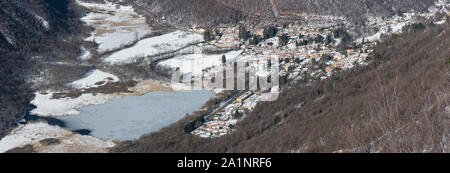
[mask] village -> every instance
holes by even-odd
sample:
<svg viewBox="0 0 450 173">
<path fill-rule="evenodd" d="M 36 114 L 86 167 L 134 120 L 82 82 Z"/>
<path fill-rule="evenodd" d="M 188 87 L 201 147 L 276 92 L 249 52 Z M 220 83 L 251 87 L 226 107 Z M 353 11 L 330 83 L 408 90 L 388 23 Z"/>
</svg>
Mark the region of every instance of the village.
<svg viewBox="0 0 450 173">
<path fill-rule="evenodd" d="M 225 0 L 213 1 L 173 1 L 73 0 L 66 6 L 40 0 L 35 2 L 6 0 L 2 3 L 6 10 L 0 37 L 6 58 L 15 61 L 5 61 L 5 79 L 12 77 L 5 85 L 4 110 L 0 112 L 4 128 L 0 130 L 0 152 L 147 152 L 250 151 L 301 152 L 316 151 L 335 152 L 405 152 L 404 141 L 411 142 L 415 152 L 445 151 L 442 146 L 447 138 L 440 121 L 450 110 L 444 105 L 445 91 L 441 91 L 445 83 L 441 82 L 445 71 L 439 69 L 450 63 L 446 49 L 450 11 L 450 0 L 430 0 L 426 2 L 373 2 L 359 1 L 336 7 L 310 1 L 304 4 L 288 0 L 284 2 L 273 0 L 268 4 L 253 2 L 231 3 Z M 378 87 L 378 83 L 386 83 L 385 87 L 390 87 L 390 79 L 394 79 L 392 88 L 397 88 L 397 78 L 403 92 L 395 93 L 408 114 L 387 118 L 379 116 L 386 112 L 382 106 L 378 110 L 364 109 L 358 104 L 375 105 L 391 94 L 389 90 L 381 94 L 369 87 Z M 417 115 L 439 113 L 437 121 L 432 115 L 418 120 Z M 338 93 L 322 89 L 329 81 Z M 338 148 L 334 139 L 350 144 Z M 276 145 L 285 135 L 290 137 L 281 146 Z M 368 125 L 373 125 L 367 133 L 358 133 Z M 388 82 L 379 82 L 371 79 L 382 79 L 389 78 Z M 359 135 L 371 136 L 362 142 Z M 418 86 L 407 85 L 417 79 Z M 249 138 L 251 142 L 242 141 L 242 136 Z M 329 4 L 341 5 L 340 2 L 329 1 Z M 424 136 L 428 142 L 416 141 Z M 265 146 L 258 146 L 259 141 L 265 141 Z M 439 105 L 429 111 L 429 105 Z M 394 119 L 395 123 L 384 121 Z M 423 96 L 427 99 L 414 99 Z M 418 122 L 410 126 L 411 121 Z M 395 137 L 399 141 L 391 142 Z M 382 150 L 387 145 L 394 145 Z"/>
<path fill-rule="evenodd" d="M 268 64 L 274 61 L 270 58 L 275 56 L 278 61 L 271 64 L 278 63 L 280 70 L 278 74 L 284 81 L 295 82 L 302 79 L 306 73 L 313 78 L 322 79 L 326 79 L 338 70 L 343 70 L 351 68 L 357 65 L 365 65 L 375 43 L 369 42 L 361 43 L 357 43 L 357 49 L 346 49 L 342 51 L 338 50 L 338 46 L 341 40 L 332 38 L 331 37 L 334 28 L 316 30 L 304 28 L 297 25 L 292 25 L 284 27 L 280 26 L 272 29 L 277 30 L 273 37 L 265 39 L 257 44 L 250 44 L 251 40 L 247 41 L 240 39 L 239 33 L 241 28 L 220 28 L 219 32 L 224 34 L 220 37 L 210 43 L 220 47 L 238 47 L 243 50 L 243 53 L 236 57 L 233 62 L 252 62 L 247 64 L 254 67 L 257 76 L 262 77 L 270 75 L 271 71 Z M 205 117 L 205 124 L 191 133 L 204 138 L 223 136 L 233 131 L 233 127 L 241 118 L 245 117 L 247 113 L 252 111 L 261 100 L 261 97 L 264 91 L 247 91 L 215 114 Z M 264 30 L 260 29 L 250 32 L 255 34 L 253 38 L 264 38 Z"/>
<path fill-rule="evenodd" d="M 256 76 L 271 76 L 270 63 L 274 63 L 270 57 L 277 57 L 280 69 L 278 73 L 282 82 L 295 83 L 306 78 L 320 80 L 326 79 L 338 71 L 350 69 L 356 66 L 366 65 L 375 45 L 384 37 L 394 34 L 400 34 L 404 26 L 433 19 L 434 24 L 442 24 L 449 14 L 445 3 L 441 5 L 437 4 L 438 9 L 430 9 L 428 14 L 405 13 L 401 16 L 396 16 L 387 19 L 381 18 L 371 18 L 368 23 L 377 30 L 376 34 L 354 38 L 340 25 L 334 23 L 301 25 L 293 23 L 288 25 L 269 27 L 256 26 L 248 27 L 243 22 L 240 26 L 230 27 L 218 27 L 211 31 L 202 30 L 202 32 L 210 32 L 212 39 L 207 43 L 213 46 L 243 50 L 241 54 L 232 60 L 237 63 L 244 62 L 257 69 Z M 267 91 L 249 90 L 215 113 L 204 117 L 205 123 L 191 133 L 203 138 L 209 138 L 218 137 L 232 133 L 237 122 L 243 118 L 255 108 Z M 437 11 L 446 14 L 443 18 L 434 18 Z M 206 70 L 207 73 L 214 73 L 214 70 Z"/>
</svg>

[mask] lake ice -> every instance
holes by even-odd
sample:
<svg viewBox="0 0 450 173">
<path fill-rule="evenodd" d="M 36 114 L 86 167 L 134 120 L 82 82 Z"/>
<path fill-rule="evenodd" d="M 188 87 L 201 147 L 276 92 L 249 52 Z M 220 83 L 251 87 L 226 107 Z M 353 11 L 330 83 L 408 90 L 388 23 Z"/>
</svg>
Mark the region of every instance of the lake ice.
<svg viewBox="0 0 450 173">
<path fill-rule="evenodd" d="M 73 130 L 87 129 L 92 131 L 90 135 L 104 139 L 113 139 L 121 141 L 137 139 L 141 135 L 157 131 L 174 123 L 183 118 L 188 114 L 200 109 L 213 95 L 210 91 L 202 90 L 187 92 L 154 92 L 141 96 L 129 96 L 108 102 L 105 104 L 89 106 L 81 109 L 81 114 L 65 117 L 58 118 L 66 123 L 66 129 Z"/>
</svg>

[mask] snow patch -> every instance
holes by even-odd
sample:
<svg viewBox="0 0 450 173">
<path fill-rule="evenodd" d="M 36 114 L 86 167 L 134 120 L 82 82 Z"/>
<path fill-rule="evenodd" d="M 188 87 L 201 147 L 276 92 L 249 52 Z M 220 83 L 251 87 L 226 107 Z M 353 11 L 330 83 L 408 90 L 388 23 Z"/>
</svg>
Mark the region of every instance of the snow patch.
<svg viewBox="0 0 450 173">
<path fill-rule="evenodd" d="M 131 44 L 138 40 L 143 38 L 151 33 L 151 29 L 146 22 L 145 17 L 136 13 L 132 6 L 126 6 L 115 4 L 111 2 L 106 2 L 105 4 L 93 3 L 88 3 L 77 0 L 78 4 L 92 11 L 82 18 L 88 25 L 93 26 L 95 30 L 90 37 L 86 38 L 86 41 L 93 41 L 99 44 L 98 52 L 102 53 L 108 51 L 115 50 L 127 45 Z"/>
<path fill-rule="evenodd" d="M 238 51 L 231 51 L 225 54 L 208 55 L 198 54 L 191 54 L 187 55 L 177 56 L 171 59 L 163 61 L 164 62 L 159 63 L 159 65 L 172 68 L 174 69 L 179 68 L 181 73 L 190 73 L 196 75 L 202 74 L 202 70 L 213 67 L 220 66 L 222 63 L 222 56 L 225 55 L 227 61 L 230 61 L 234 59 L 238 56 L 244 51 L 240 50 Z"/>
<path fill-rule="evenodd" d="M 396 23 L 382 28 L 375 34 L 365 38 L 365 42 L 366 41 L 372 42 L 380 40 L 382 35 L 387 35 L 393 33 L 401 33 L 403 27 L 410 23 L 411 22 L 399 22 L 401 23 Z M 358 42 L 362 42 L 362 39 L 364 38 L 361 38 L 356 41 Z"/>
<path fill-rule="evenodd" d="M 111 141 L 106 141 L 90 136 L 84 136 L 68 131 L 56 126 L 52 126 L 44 122 L 36 122 L 20 126 L 13 130 L 11 133 L 0 140 L 0 152 L 2 153 L 14 148 L 18 147 L 22 147 L 28 144 L 32 144 L 37 152 L 44 152 L 49 153 L 54 152 L 58 153 L 75 152 L 107 152 L 107 148 L 115 147 L 115 143 Z M 40 141 L 48 138 L 57 139 L 61 142 L 55 145 L 45 146 L 42 144 L 40 144 Z"/>
<path fill-rule="evenodd" d="M 49 24 L 43 17 L 36 15 L 35 14 L 36 19 L 40 22 L 41 22 L 42 26 L 47 30 L 49 29 Z"/>
<path fill-rule="evenodd" d="M 75 115 L 80 113 L 79 109 L 85 106 L 105 103 L 110 100 L 120 97 L 119 95 L 114 95 L 96 94 L 95 97 L 92 93 L 87 94 L 83 94 L 76 98 L 66 98 L 52 99 L 53 92 L 46 93 L 48 94 L 35 93 L 35 98 L 31 103 L 38 107 L 31 111 L 31 114 L 38 115 L 44 117 L 55 117 L 62 116 Z"/>
<path fill-rule="evenodd" d="M 125 49 L 119 51 L 104 59 L 104 62 L 111 64 L 122 64 L 131 63 L 135 60 L 144 57 L 151 56 L 178 50 L 189 45 L 198 43 L 204 40 L 202 35 L 188 32 L 178 31 L 174 32 L 155 37 L 144 39 L 140 41 L 132 47 Z"/>
<path fill-rule="evenodd" d="M 112 74 L 101 71 L 96 69 L 89 72 L 81 79 L 78 80 L 71 83 L 70 84 L 72 87 L 77 89 L 88 88 L 96 87 L 104 85 L 109 82 L 116 82 L 120 81 L 118 77 Z"/>
<path fill-rule="evenodd" d="M 435 22 L 436 25 L 441 25 L 445 23 L 446 21 L 447 20 L 443 20 Z"/>
<path fill-rule="evenodd" d="M 80 60 L 85 61 L 91 58 L 92 57 L 91 53 L 87 50 L 86 49 L 84 46 L 80 46 L 80 50 L 81 54 L 78 58 Z"/>
</svg>

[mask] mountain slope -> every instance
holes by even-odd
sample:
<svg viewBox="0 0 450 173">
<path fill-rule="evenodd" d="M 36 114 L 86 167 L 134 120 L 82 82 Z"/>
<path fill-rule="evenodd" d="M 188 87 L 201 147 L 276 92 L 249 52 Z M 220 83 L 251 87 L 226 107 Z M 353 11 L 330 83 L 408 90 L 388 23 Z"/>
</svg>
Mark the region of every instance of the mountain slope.
<svg viewBox="0 0 450 173">
<path fill-rule="evenodd" d="M 132 0 L 136 8 L 140 8 L 141 12 L 158 21 L 163 21 L 174 26 L 192 27 L 193 26 L 211 26 L 225 23 L 226 24 L 234 23 L 247 17 L 251 19 L 255 17 L 259 18 L 272 19 L 276 22 L 280 17 L 297 19 L 306 17 L 310 15 L 324 15 L 344 17 L 351 22 L 365 22 L 367 16 L 390 16 L 395 15 L 401 12 L 422 12 L 428 9 L 436 0 L 404 0 L 400 1 L 396 0 L 260 0 L 256 1 L 252 0 L 153 0 L 149 1 L 141 0 Z"/>
<path fill-rule="evenodd" d="M 40 65 L 44 63 L 44 58 L 51 59 L 73 58 L 79 54 L 80 33 L 89 30 L 82 25 L 79 18 L 83 10 L 73 4 L 75 1 L 67 0 L 1 0 L 0 5 L 0 45 L 0 72 L 0 111 L 0 137 L 17 124 L 19 120 L 23 119 L 27 110 L 29 102 L 32 96 L 32 91 L 30 80 L 33 73 L 40 76 L 44 68 Z"/>
<path fill-rule="evenodd" d="M 1 38 L 0 47 L 4 48 L 8 46 L 12 46 L 16 48 L 30 48 L 34 46 L 40 46 L 38 42 L 48 41 L 47 39 L 55 40 L 55 37 L 57 37 L 74 33 L 82 27 L 82 24 L 79 20 L 80 14 L 76 13 L 74 8 L 78 8 L 69 0 L 35 0 L 31 1 L 27 0 L 5 0 L 0 2 L 1 7 L 0 10 L 0 16 L 3 20 L 0 23 L 0 32 Z"/>
<path fill-rule="evenodd" d="M 450 87 L 450 50 L 448 46 L 450 42 L 450 22 L 446 24 L 430 28 L 424 32 L 411 25 L 409 33 L 386 42 L 378 46 L 369 66 L 356 68 L 347 72 L 343 72 L 321 82 L 317 82 L 312 86 L 298 85 L 284 88 L 280 98 L 275 102 L 265 102 L 261 104 L 241 122 L 236 125 L 236 130 L 233 134 L 219 138 L 211 139 L 202 139 L 183 132 L 183 122 L 187 123 L 189 120 L 182 121 L 157 133 L 146 135 L 135 141 L 126 142 L 112 151 L 115 152 L 449 152 L 450 137 L 450 100 L 449 95 Z"/>
<path fill-rule="evenodd" d="M 170 24 L 173 26 L 184 27 L 206 26 L 210 26 L 221 23 L 232 24 L 237 22 L 242 19 L 241 13 L 238 10 L 227 7 L 217 3 L 213 0 L 153 0 L 149 1 L 145 0 L 132 0 L 134 7 L 142 13 L 146 14 L 147 17 L 153 20 Z"/>
<path fill-rule="evenodd" d="M 434 0 L 404 0 L 400 1 L 396 0 L 362 0 L 358 1 L 352 0 L 273 0 L 280 5 L 278 6 L 282 12 L 288 14 L 304 13 L 313 14 L 330 15 L 343 16 L 350 20 L 362 20 L 368 16 L 391 16 L 397 14 L 397 12 L 402 12 L 413 11 L 420 12 L 426 10 L 429 6 L 433 4 Z"/>
</svg>

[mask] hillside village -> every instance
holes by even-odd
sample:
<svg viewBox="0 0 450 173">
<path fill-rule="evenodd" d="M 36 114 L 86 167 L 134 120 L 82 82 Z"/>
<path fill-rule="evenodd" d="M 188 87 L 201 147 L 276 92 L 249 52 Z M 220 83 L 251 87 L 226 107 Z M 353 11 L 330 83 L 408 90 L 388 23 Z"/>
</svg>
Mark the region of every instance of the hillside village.
<svg viewBox="0 0 450 173">
<path fill-rule="evenodd" d="M 258 69 L 257 75 L 268 71 L 270 76 L 267 57 L 279 57 L 280 74 L 280 84 L 287 83 L 295 84 L 298 80 L 322 80 L 341 70 L 346 70 L 354 67 L 368 64 L 369 57 L 378 41 L 392 34 L 399 34 L 403 32 L 402 27 L 429 21 L 433 24 L 443 24 L 450 15 L 448 4 L 443 1 L 438 1 L 435 8 L 430 9 L 428 13 L 417 14 L 413 13 L 405 13 L 401 16 L 395 16 L 389 19 L 375 18 L 370 19 L 368 23 L 379 31 L 372 35 L 354 39 L 342 26 L 332 23 L 319 27 L 315 24 L 306 25 L 292 24 L 274 27 L 246 27 L 246 23 L 233 27 L 218 27 L 210 31 L 194 29 L 193 32 L 210 32 L 213 39 L 207 43 L 218 47 L 244 50 L 242 54 L 233 58 L 233 62 L 255 62 L 249 66 L 257 66 L 253 69 Z M 248 91 L 226 105 L 222 105 L 222 109 L 211 115 L 206 116 L 204 124 L 191 133 L 204 138 L 219 137 L 233 132 L 233 126 L 249 112 L 254 109 L 266 91 Z M 205 70 L 206 73 L 214 73 L 214 71 Z M 437 14 L 445 14 L 438 17 Z M 414 27 L 421 27 L 420 24 Z"/>
<path fill-rule="evenodd" d="M 364 65 L 375 43 L 371 42 L 357 43 L 355 48 L 350 48 L 343 50 L 338 50 L 339 38 L 330 39 L 329 35 L 333 34 L 333 29 L 316 30 L 304 28 L 297 25 L 290 25 L 285 28 L 281 27 L 276 28 L 277 32 L 276 36 L 267 39 L 255 45 L 249 44 L 249 42 L 239 38 L 239 28 L 221 29 L 224 35 L 211 43 L 218 46 L 231 47 L 235 47 L 239 44 L 239 48 L 245 50 L 242 54 L 234 58 L 233 62 L 241 62 L 256 61 L 249 66 L 257 66 L 253 69 L 259 69 L 255 74 L 260 75 L 265 71 L 269 71 L 266 58 L 274 55 L 279 58 L 280 71 L 278 75 L 281 76 L 281 81 L 294 83 L 299 80 L 305 79 L 308 74 L 313 79 L 326 79 L 338 70 L 343 70 L 354 67 L 356 65 Z M 205 117 L 206 123 L 192 133 L 203 137 L 218 137 L 229 133 L 240 118 L 245 116 L 246 112 L 252 111 L 260 100 L 261 92 L 257 91 L 248 91 L 227 106 L 221 111 L 209 117 Z M 264 36 L 262 29 L 254 31 L 257 37 L 263 38 Z M 290 36 L 284 44 L 279 37 L 286 35 Z M 326 40 L 327 36 L 329 40 Z M 265 75 L 271 75 L 266 73 Z"/>
<path fill-rule="evenodd" d="M 245 90 L 236 91 L 229 97 L 209 105 L 192 109 L 202 111 L 201 117 L 181 126 L 196 125 L 183 132 L 203 138 L 214 138 L 233 133 L 237 124 L 244 119 L 253 117 L 247 115 L 274 93 L 286 90 L 282 86 L 308 85 L 316 81 L 327 79 L 337 72 L 369 64 L 375 47 L 384 39 L 390 39 L 412 27 L 425 29 L 429 26 L 449 23 L 450 0 L 439 0 L 425 13 L 404 12 L 398 11 L 397 15 L 390 17 L 370 16 L 362 28 L 341 16 L 305 14 L 299 18 L 291 19 L 283 14 L 278 14 L 279 20 L 241 20 L 237 23 L 220 25 L 213 27 L 180 28 L 150 23 L 147 15 L 135 5 L 108 1 L 102 4 L 95 1 L 77 0 L 77 4 L 89 10 L 79 19 L 94 30 L 79 40 L 85 44 L 66 42 L 75 45 L 72 52 L 75 58 L 43 60 L 43 56 L 31 56 L 34 61 L 39 61 L 46 68 L 36 67 L 30 80 L 32 84 L 40 86 L 29 103 L 35 106 L 28 114 L 57 120 L 61 117 L 79 115 L 84 107 L 103 104 L 127 97 L 140 98 L 147 93 L 154 92 L 182 93 L 183 88 L 191 88 L 192 82 L 188 80 L 178 87 L 170 86 L 166 78 L 172 70 L 179 69 L 182 73 L 193 75 L 194 85 L 201 84 L 202 89 L 211 90 L 211 102 L 226 93 L 224 87 L 217 87 L 202 82 L 215 80 L 216 75 L 223 73 L 222 66 L 231 67 L 242 65 L 244 72 L 272 81 L 274 75 L 279 77 L 279 83 L 275 83 L 271 88 L 261 89 L 254 78 L 249 80 L 253 85 Z M 0 152 L 5 152 L 13 148 L 30 144 L 42 151 L 51 152 L 63 145 L 65 151 L 72 151 L 70 146 L 76 145 L 95 144 L 99 147 L 76 148 L 77 151 L 96 152 L 105 152 L 119 142 L 114 139 L 104 139 L 94 135 L 88 136 L 78 135 L 76 131 L 61 126 L 61 128 L 43 122 L 31 123 L 25 118 L 18 123 L 18 127 L 8 136 L 0 140 Z M 41 141 L 51 137 L 62 141 L 61 145 L 50 146 L 41 149 Z M 45 17 L 35 16 L 46 30 L 53 27 L 52 21 Z M 140 125 L 147 127 L 152 126 L 139 121 L 132 122 L 133 126 L 122 129 L 139 129 Z M 147 118 L 152 116 L 150 112 L 143 112 Z M 231 74 L 225 73 L 229 77 L 236 77 Z M 193 96 L 195 100 L 199 100 L 199 96 Z M 159 118 L 161 114 L 152 112 Z M 170 107 L 163 110 L 175 109 Z M 180 113 L 181 117 L 186 113 Z"/>
</svg>

